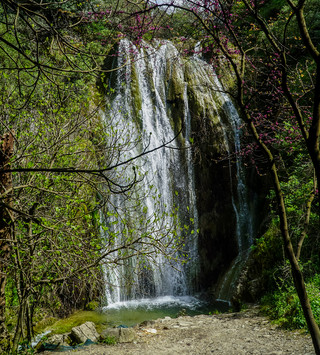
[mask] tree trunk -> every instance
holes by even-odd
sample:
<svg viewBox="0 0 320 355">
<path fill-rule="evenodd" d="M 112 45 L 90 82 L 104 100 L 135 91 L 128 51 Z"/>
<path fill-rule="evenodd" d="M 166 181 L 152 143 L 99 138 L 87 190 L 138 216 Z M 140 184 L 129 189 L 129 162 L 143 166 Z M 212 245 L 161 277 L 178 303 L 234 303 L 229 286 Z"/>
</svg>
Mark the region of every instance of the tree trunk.
<svg viewBox="0 0 320 355">
<path fill-rule="evenodd" d="M 297 261 L 295 260 L 294 255 L 291 255 L 291 259 L 289 258 L 290 262 L 294 261 L 295 265 L 291 265 L 292 275 L 294 280 L 295 286 L 300 302 L 308 327 L 313 343 L 316 355 L 320 355 L 320 332 L 319 327 L 314 317 L 311 307 L 310 301 L 306 291 L 305 285 L 303 277 L 301 270 L 298 265 Z"/>
<path fill-rule="evenodd" d="M 271 163 L 270 171 L 274 185 L 274 190 L 276 194 L 278 206 L 278 213 L 280 220 L 280 228 L 283 240 L 285 252 L 291 266 L 291 271 L 294 283 L 300 302 L 309 331 L 310 332 L 316 354 L 320 355 L 320 330 L 312 311 L 310 301 L 306 291 L 306 288 L 302 272 L 294 252 L 289 231 L 285 203 L 278 176 L 277 170 L 274 163 L 274 159 L 270 159 Z M 270 151 L 265 148 L 265 150 L 271 158 L 272 155 Z"/>
<path fill-rule="evenodd" d="M 12 226 L 12 221 L 9 210 L 4 205 L 10 205 L 12 201 L 12 195 L 10 191 L 12 187 L 12 173 L 1 173 L 1 170 L 6 169 L 10 166 L 10 160 L 13 154 L 13 147 L 14 139 L 12 133 L 5 133 L 0 139 L 0 353 L 6 353 L 9 346 L 9 339 L 7 329 L 5 323 L 5 308 L 6 304 L 5 293 L 5 289 L 7 277 L 7 269 L 11 251 L 11 239 L 13 224 Z"/>
<path fill-rule="evenodd" d="M 286 209 L 283 192 L 282 191 L 276 166 L 274 157 L 271 151 L 263 142 L 260 138 L 255 126 L 248 113 L 242 104 L 242 111 L 244 116 L 249 124 L 251 132 L 266 155 L 269 163 L 270 174 L 274 185 L 274 189 L 277 199 L 278 215 L 280 219 L 280 226 L 281 234 L 283 239 L 284 249 L 291 266 L 291 271 L 294 283 L 307 324 L 309 331 L 311 335 L 316 355 L 320 355 L 320 330 L 312 311 L 309 298 L 307 294 L 303 275 L 297 259 L 295 255 L 289 231 Z"/>
</svg>

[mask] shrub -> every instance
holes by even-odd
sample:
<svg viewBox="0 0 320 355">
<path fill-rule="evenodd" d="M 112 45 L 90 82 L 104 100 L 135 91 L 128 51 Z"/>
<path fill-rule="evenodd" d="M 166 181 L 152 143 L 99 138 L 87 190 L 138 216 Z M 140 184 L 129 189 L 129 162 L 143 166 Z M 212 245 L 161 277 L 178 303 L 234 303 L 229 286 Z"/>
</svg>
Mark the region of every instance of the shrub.
<svg viewBox="0 0 320 355">
<path fill-rule="evenodd" d="M 262 309 L 279 325 L 289 329 L 307 329 L 307 326 L 299 300 L 293 285 L 286 285 L 272 293 L 266 296 L 262 300 L 263 305 Z M 307 291 L 309 296 L 312 310 L 316 321 L 320 322 L 320 294 L 319 290 L 320 280 L 320 275 L 318 274 L 311 279 L 306 284 Z"/>
</svg>

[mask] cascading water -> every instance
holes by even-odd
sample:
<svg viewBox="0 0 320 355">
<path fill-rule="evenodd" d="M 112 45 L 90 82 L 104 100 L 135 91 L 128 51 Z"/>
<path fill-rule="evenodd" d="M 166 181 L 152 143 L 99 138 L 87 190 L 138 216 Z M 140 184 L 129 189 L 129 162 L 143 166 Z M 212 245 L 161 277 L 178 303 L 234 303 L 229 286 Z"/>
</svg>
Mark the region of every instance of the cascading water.
<svg viewBox="0 0 320 355">
<path fill-rule="evenodd" d="M 170 258 L 166 258 L 160 253 L 153 254 L 152 258 L 147 258 L 141 253 L 122 262 L 107 262 L 105 273 L 107 282 L 106 297 L 109 305 L 122 301 L 163 296 L 181 296 L 193 294 L 196 288 L 197 276 L 200 272 L 197 245 L 197 232 L 199 221 L 196 197 L 196 187 L 192 151 L 189 144 L 192 133 L 192 120 L 195 113 L 190 110 L 190 99 L 194 110 L 199 106 L 199 116 L 209 120 L 211 125 L 215 130 L 216 144 L 222 152 L 235 151 L 237 182 L 234 192 L 230 167 L 230 182 L 233 208 L 236 219 L 236 235 L 238 246 L 238 256 L 225 276 L 220 291 L 219 298 L 228 300 L 240 265 L 247 256 L 247 252 L 252 242 L 252 223 L 248 205 L 244 171 L 240 156 L 236 153 L 240 152 L 240 119 L 228 95 L 223 92 L 220 82 L 210 66 L 196 54 L 186 61 L 181 58 L 173 44 L 168 41 L 146 44 L 141 48 L 137 48 L 127 40 L 121 40 L 118 51 L 116 66 L 122 69 L 117 70 L 113 96 L 108 114 L 121 122 L 120 130 L 130 133 L 122 139 L 135 141 L 122 160 L 126 160 L 142 153 L 146 146 L 149 150 L 160 146 L 174 137 L 181 126 L 184 132 L 167 148 L 157 150 L 136 161 L 136 171 L 145 178 L 139 185 L 139 192 L 134 192 L 129 196 L 117 195 L 112 197 L 111 205 L 122 210 L 126 220 L 139 219 L 139 213 L 129 215 L 128 211 L 133 211 L 138 208 L 143 212 L 147 226 L 142 226 L 143 233 L 148 233 L 148 226 L 155 230 L 152 226 L 161 223 L 161 228 L 171 227 L 176 222 L 170 212 L 179 207 L 178 216 L 187 230 L 191 230 L 183 243 L 183 252 L 177 252 Z M 119 215 L 110 213 L 103 217 L 105 224 L 111 226 L 105 234 L 107 240 L 112 240 L 114 250 L 128 237 L 130 228 L 118 223 Z M 233 132 L 234 149 L 230 147 L 226 125 L 221 118 L 221 109 L 228 120 Z M 130 182 L 133 173 L 128 173 L 128 169 L 124 168 L 117 172 Z M 190 260 L 182 266 L 180 261 L 186 253 Z M 133 194 L 140 201 L 143 196 L 143 202 L 133 203 Z M 117 260 L 113 255 L 108 261 Z M 191 219 L 193 225 L 188 227 Z"/>
<path fill-rule="evenodd" d="M 165 295 L 187 295 L 191 293 L 194 282 L 190 279 L 190 273 L 194 273 L 191 278 L 196 279 L 197 265 L 197 241 L 195 232 L 197 228 L 197 213 L 194 189 L 193 166 L 188 141 L 190 134 L 190 116 L 188 111 L 186 91 L 183 100 L 185 104 L 183 122 L 185 127 L 184 144 L 184 150 L 178 150 L 178 140 L 171 143 L 170 148 L 160 149 L 139 160 L 139 173 L 145 178 L 139 185 L 139 193 L 143 200 L 141 208 L 150 224 L 160 223 L 157 216 L 161 215 L 161 225 L 164 229 L 176 222 L 171 214 L 175 209 L 178 200 L 179 208 L 178 214 L 180 218 L 187 219 L 181 215 L 188 215 L 193 222 L 192 231 L 183 243 L 184 255 L 188 254 L 191 261 L 185 267 L 177 260 L 165 258 L 161 253 L 155 253 L 150 259 L 144 257 L 142 252 L 140 256 L 134 257 L 118 266 L 113 267 L 109 264 L 105 271 L 107 280 L 106 295 L 108 304 L 126 300 L 149 297 L 157 297 Z M 134 46 L 127 40 L 122 40 L 119 46 L 118 62 L 117 66 L 122 68 L 118 70 L 115 90 L 116 94 L 112 100 L 109 115 L 114 117 L 129 129 L 131 136 L 138 140 L 141 135 L 141 142 L 132 147 L 123 160 L 139 155 L 146 146 L 150 150 L 158 147 L 175 137 L 173 118 L 167 112 L 167 98 L 166 75 L 170 81 L 170 61 L 179 60 L 178 52 L 171 43 L 166 42 L 157 50 L 150 46 L 139 49 Z M 133 209 L 130 200 L 118 194 L 111 201 L 112 205 L 126 210 Z M 112 228 L 117 229 L 118 236 L 114 243 L 120 245 L 124 242 L 120 235 L 122 226 L 118 224 Z M 107 216 L 106 221 L 110 226 L 118 216 Z M 134 51 L 136 60 L 129 60 Z M 130 181 L 130 174 L 123 173 Z M 141 268 L 141 257 L 145 264 Z M 182 259 L 176 255 L 176 259 Z M 128 219 L 133 218 L 131 214 Z"/>
</svg>

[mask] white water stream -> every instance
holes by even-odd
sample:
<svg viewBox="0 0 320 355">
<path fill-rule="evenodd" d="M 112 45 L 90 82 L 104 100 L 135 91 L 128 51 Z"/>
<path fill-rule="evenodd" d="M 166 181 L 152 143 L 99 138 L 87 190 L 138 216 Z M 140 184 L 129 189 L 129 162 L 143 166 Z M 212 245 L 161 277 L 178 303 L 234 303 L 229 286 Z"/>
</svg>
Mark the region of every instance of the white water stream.
<svg viewBox="0 0 320 355">
<path fill-rule="evenodd" d="M 184 238 L 184 253 L 174 253 L 171 259 L 166 258 L 159 252 L 147 257 L 142 253 L 123 262 L 109 263 L 105 270 L 107 284 L 106 293 L 108 307 L 119 307 L 120 303 L 124 304 L 133 303 L 138 299 L 150 302 L 150 298 L 169 296 L 177 300 L 184 296 L 193 294 L 199 270 L 197 243 L 198 215 L 195 189 L 194 170 L 189 142 L 191 135 L 191 117 L 188 100 L 188 84 L 184 77 L 184 69 L 182 60 L 173 44 L 167 41 L 138 48 L 134 47 L 128 40 L 122 40 L 119 45 L 117 66 L 122 68 L 116 72 L 115 94 L 111 102 L 111 109 L 108 114 L 121 122 L 120 130 L 127 132 L 122 139 L 133 141 L 141 137 L 141 142 L 132 146 L 121 159 L 124 160 L 140 154 L 144 148 L 153 149 L 172 139 L 175 135 L 173 118 L 168 108 L 169 96 L 168 84 L 174 74 L 185 86 L 182 94 L 183 108 L 183 144 L 177 140 L 170 144 L 171 148 L 159 149 L 139 160 L 136 164 L 136 169 L 144 180 L 139 185 L 139 191 L 129 197 L 118 195 L 112 197 L 111 206 L 121 210 L 127 220 L 126 226 L 116 222 L 120 216 L 112 213 L 103 219 L 113 227 L 105 233 L 106 240 L 113 240 L 113 246 L 121 245 L 129 234 L 128 220 L 139 219 L 139 214 L 128 213 L 138 207 L 143 211 L 145 224 L 141 228 L 147 233 L 148 225 L 155 232 L 155 224 L 164 229 L 171 229 L 176 222 L 170 212 L 179 207 L 178 217 L 182 218 L 182 224 L 187 224 L 191 218 L 193 224 Z M 196 54 L 190 61 L 194 68 L 194 76 L 205 78 L 214 94 L 209 92 L 210 109 L 203 103 L 204 117 L 206 116 L 205 110 L 213 110 L 218 118 L 221 107 L 230 119 L 234 137 L 234 147 L 232 150 L 226 134 L 224 138 L 228 151 L 235 151 L 237 180 L 236 191 L 231 191 L 233 207 L 236 217 L 236 231 L 239 253 L 234 265 L 238 265 L 252 243 L 252 223 L 248 205 L 244 171 L 239 153 L 240 149 L 240 119 L 228 95 L 224 93 L 216 75 L 211 71 L 208 79 L 208 65 Z M 218 297 L 227 300 L 236 267 L 231 267 Z M 133 175 L 125 167 L 120 173 L 128 181 Z M 185 253 L 191 260 L 184 265 L 180 264 Z M 117 232 L 117 237 L 112 239 L 110 230 Z M 172 229 L 164 240 L 168 241 L 172 236 Z M 132 202 L 133 198 L 140 199 L 140 203 Z M 115 260 L 114 254 L 109 261 Z"/>
<path fill-rule="evenodd" d="M 170 148 L 159 149 L 139 160 L 137 169 L 144 178 L 135 197 L 141 200 L 140 207 L 145 215 L 145 221 L 154 231 L 156 223 L 165 233 L 167 229 L 168 236 L 163 238 L 165 244 L 174 236 L 171 228 L 176 227 L 175 217 L 171 215 L 178 203 L 180 211 L 189 210 L 189 216 L 193 221 L 189 235 L 184 236 L 183 254 L 193 260 L 184 267 L 181 262 L 184 257 L 175 253 L 171 259 L 164 257 L 162 253 L 157 252 L 149 257 L 144 257 L 144 253 L 114 267 L 108 266 L 105 271 L 107 280 L 106 295 L 108 304 L 135 299 L 168 295 L 175 296 L 189 295 L 192 289 L 192 282 L 186 275 L 190 270 L 190 264 L 197 265 L 197 244 L 196 232 L 198 220 L 194 187 L 193 168 L 190 149 L 178 150 L 178 141 L 170 143 Z M 121 70 L 117 71 L 116 94 L 111 103 L 111 115 L 121 122 L 123 131 L 129 131 L 133 140 L 141 137 L 141 143 L 134 146 L 123 158 L 124 160 L 137 155 L 147 146 L 149 150 L 160 146 L 175 137 L 172 120 L 167 111 L 167 98 L 166 75 L 170 70 L 170 61 L 179 60 L 178 52 L 170 42 L 165 43 L 157 50 L 149 46 L 139 49 L 135 47 L 127 40 L 122 40 L 119 47 L 118 66 L 128 62 Z M 123 210 L 125 214 L 135 208 L 130 200 L 119 195 L 112 198 L 112 205 Z M 190 118 L 185 90 L 184 98 L 185 106 L 184 114 L 185 134 L 184 140 L 188 141 L 190 134 Z M 121 228 L 127 228 L 119 224 L 113 227 L 118 232 L 119 236 L 115 243 L 123 244 L 124 240 L 121 236 Z M 113 223 L 118 216 L 111 217 L 106 218 Z M 130 180 L 130 172 L 123 171 L 124 175 Z M 125 218 L 132 219 L 136 216 L 127 214 Z M 196 265 L 192 271 L 195 279 Z M 130 60 L 134 51 L 134 61 Z M 177 239 L 181 235 L 178 230 Z M 188 142 L 183 148 L 188 148 Z M 181 217 L 181 212 L 176 213 Z M 106 233 L 106 239 L 110 238 Z"/>
</svg>

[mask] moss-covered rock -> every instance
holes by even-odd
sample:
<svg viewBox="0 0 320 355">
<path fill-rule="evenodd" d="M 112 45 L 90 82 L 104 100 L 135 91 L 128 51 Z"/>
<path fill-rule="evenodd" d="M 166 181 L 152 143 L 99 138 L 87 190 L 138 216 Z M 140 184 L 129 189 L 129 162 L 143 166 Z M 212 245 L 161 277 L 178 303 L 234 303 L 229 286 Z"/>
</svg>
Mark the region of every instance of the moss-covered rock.
<svg viewBox="0 0 320 355">
<path fill-rule="evenodd" d="M 185 78 L 188 84 L 188 93 L 189 107 L 191 112 L 192 118 L 193 131 L 199 132 L 201 129 L 205 128 L 205 132 L 200 132 L 210 136 L 207 140 L 209 144 L 207 145 L 206 150 L 210 150 L 211 154 L 226 154 L 229 149 L 225 131 L 230 130 L 230 124 L 223 111 L 221 97 L 217 86 L 210 76 L 214 76 L 210 67 L 206 68 L 204 64 L 199 65 L 196 61 L 188 61 L 185 66 Z M 204 125 L 206 127 L 200 127 Z"/>
<path fill-rule="evenodd" d="M 176 135 L 182 129 L 185 117 L 185 98 L 184 100 L 185 84 L 183 66 L 180 60 L 177 56 L 177 53 L 172 51 L 171 55 L 168 56 L 168 61 L 166 67 L 165 77 L 166 87 L 166 101 L 167 111 L 170 119 L 171 125 Z M 180 135 L 178 139 L 182 146 L 184 145 L 183 135 Z"/>
<path fill-rule="evenodd" d="M 86 322 L 93 322 L 96 326 L 98 332 L 100 332 L 103 327 L 104 329 L 104 324 L 107 318 L 105 314 L 97 312 L 91 311 L 77 311 L 68 317 L 61 319 L 55 321 L 54 323 L 44 327 L 40 327 L 41 323 L 37 325 L 36 331 L 40 333 L 46 330 L 51 330 L 53 334 L 63 334 L 71 332 L 72 328 L 79 326 Z"/>
<path fill-rule="evenodd" d="M 233 181 L 229 178 L 235 168 L 227 159 L 230 149 L 233 145 L 232 138 L 232 129 L 224 110 L 224 102 L 214 79 L 212 69 L 204 63 L 191 58 L 185 65 L 185 79 L 188 84 L 188 99 L 191 116 L 192 136 L 194 143 L 194 151 L 197 203 L 199 218 L 199 240 L 198 245 L 201 267 L 200 283 L 202 288 L 206 288 L 217 282 L 219 275 L 226 270 L 237 254 L 237 245 L 235 229 L 236 223 L 232 201 Z"/>
<path fill-rule="evenodd" d="M 133 113 L 134 118 L 139 130 L 142 130 L 142 120 L 141 116 L 142 102 L 142 98 L 140 89 L 139 84 L 138 76 L 135 65 L 132 65 L 131 72 L 131 84 L 130 89 L 131 87 L 132 105 Z"/>
</svg>

